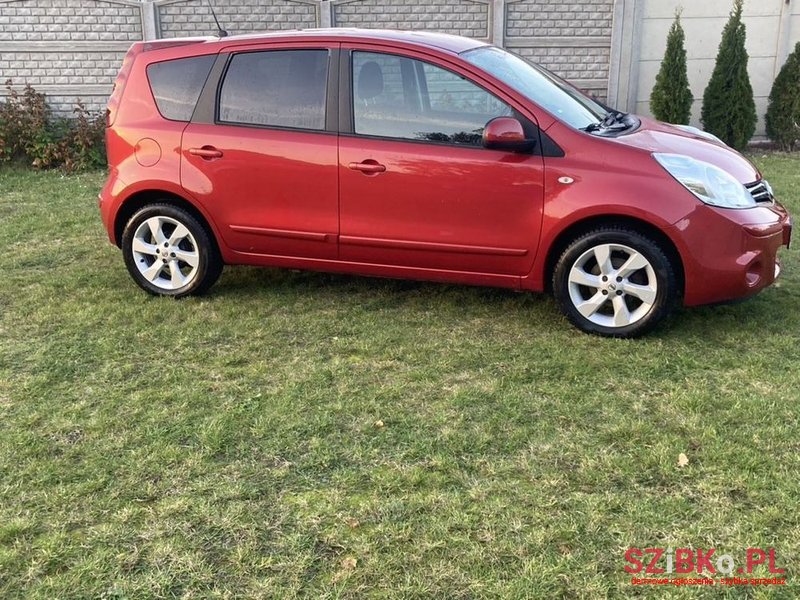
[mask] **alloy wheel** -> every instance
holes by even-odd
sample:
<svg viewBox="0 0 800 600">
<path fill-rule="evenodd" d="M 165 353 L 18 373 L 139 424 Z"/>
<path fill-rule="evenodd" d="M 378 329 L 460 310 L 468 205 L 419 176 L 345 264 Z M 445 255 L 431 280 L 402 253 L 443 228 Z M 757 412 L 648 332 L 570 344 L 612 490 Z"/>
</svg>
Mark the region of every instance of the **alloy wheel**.
<svg viewBox="0 0 800 600">
<path fill-rule="evenodd" d="M 161 289 L 172 291 L 183 288 L 192 283 L 197 275 L 200 264 L 200 255 L 197 242 L 188 228 L 177 220 L 163 215 L 148 217 L 138 226 L 132 239 L 131 246 L 134 262 L 141 275 L 153 285 Z"/>
<path fill-rule="evenodd" d="M 592 323 L 603 327 L 618 328 L 629 326 L 643 319 L 652 309 L 657 300 L 658 284 L 655 271 L 649 260 L 641 253 L 627 245 L 616 243 L 604 243 L 593 246 L 580 255 L 571 267 L 567 277 L 569 298 L 577 311 Z"/>
</svg>

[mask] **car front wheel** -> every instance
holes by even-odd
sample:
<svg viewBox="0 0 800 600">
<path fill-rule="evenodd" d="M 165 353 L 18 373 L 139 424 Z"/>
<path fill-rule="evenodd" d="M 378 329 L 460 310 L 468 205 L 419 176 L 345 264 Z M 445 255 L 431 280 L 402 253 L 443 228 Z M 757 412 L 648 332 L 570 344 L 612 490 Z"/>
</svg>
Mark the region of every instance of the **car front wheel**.
<svg viewBox="0 0 800 600">
<path fill-rule="evenodd" d="M 612 337 L 637 337 L 647 332 L 670 313 L 675 303 L 678 291 L 674 267 L 659 244 L 634 230 L 618 227 L 604 227 L 590 232 L 573 241 L 562 254 L 554 269 L 553 284 L 554 295 L 561 310 L 574 325 L 585 332 Z"/>
<path fill-rule="evenodd" d="M 144 207 L 134 214 L 125 227 L 122 238 L 122 248 L 125 262 L 129 272 L 138 285 L 151 294 L 176 297 L 199 294 L 211 287 L 222 271 L 222 262 L 219 253 L 208 232 L 191 214 L 181 208 L 168 204 L 152 204 Z"/>
</svg>

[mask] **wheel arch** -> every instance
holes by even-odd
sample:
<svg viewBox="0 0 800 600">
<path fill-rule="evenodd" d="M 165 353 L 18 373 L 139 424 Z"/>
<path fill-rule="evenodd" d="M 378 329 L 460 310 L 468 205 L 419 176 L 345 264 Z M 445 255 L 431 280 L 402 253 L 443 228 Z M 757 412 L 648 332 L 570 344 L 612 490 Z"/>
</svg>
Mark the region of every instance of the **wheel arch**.
<svg viewBox="0 0 800 600">
<path fill-rule="evenodd" d="M 626 215 L 599 215 L 582 219 L 568 226 L 558 234 L 550 245 L 546 255 L 544 267 L 544 287 L 547 292 L 552 292 L 552 279 L 556 264 L 563 253 L 572 241 L 596 228 L 606 226 L 618 226 L 627 227 L 650 238 L 659 244 L 673 265 L 678 283 L 679 294 L 683 295 L 685 291 L 685 276 L 683 260 L 676 244 L 662 229 L 642 219 Z"/>
<path fill-rule="evenodd" d="M 221 250 L 215 229 L 203 212 L 187 199 L 173 192 L 156 189 L 148 189 L 135 192 L 123 201 L 115 216 L 114 223 L 114 239 L 117 247 L 121 247 L 123 230 L 130 219 L 138 210 L 148 205 L 158 203 L 171 205 L 185 210 L 189 213 L 203 226 L 212 242 L 216 246 L 217 252 Z"/>
</svg>

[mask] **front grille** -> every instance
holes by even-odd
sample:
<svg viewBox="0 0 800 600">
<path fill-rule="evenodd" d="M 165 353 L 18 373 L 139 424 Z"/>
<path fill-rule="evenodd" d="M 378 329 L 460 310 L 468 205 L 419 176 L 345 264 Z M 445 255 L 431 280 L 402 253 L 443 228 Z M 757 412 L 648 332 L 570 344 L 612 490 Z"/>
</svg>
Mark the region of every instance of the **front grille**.
<svg viewBox="0 0 800 600">
<path fill-rule="evenodd" d="M 758 203 L 770 203 L 774 201 L 774 197 L 770 184 L 764 179 L 744 185 L 753 198 Z"/>
</svg>

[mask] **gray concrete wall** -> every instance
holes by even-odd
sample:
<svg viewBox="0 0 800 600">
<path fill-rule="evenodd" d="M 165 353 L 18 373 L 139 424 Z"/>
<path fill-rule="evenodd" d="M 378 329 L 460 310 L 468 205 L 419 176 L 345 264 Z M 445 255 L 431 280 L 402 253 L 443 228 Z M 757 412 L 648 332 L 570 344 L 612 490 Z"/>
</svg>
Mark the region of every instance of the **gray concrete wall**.
<svg viewBox="0 0 800 600">
<path fill-rule="evenodd" d="M 683 20 L 686 31 L 690 81 L 695 98 L 694 123 L 698 124 L 700 100 L 713 66 L 719 39 L 733 0 L 462 0 L 212 0 L 220 21 L 230 33 L 335 26 L 443 31 L 489 41 L 537 61 L 591 93 L 624 110 L 649 114 L 649 95 L 663 54 L 667 32 L 676 8 L 683 4 Z M 216 33 L 207 0 L 0 0 L 0 84 L 10 77 L 18 87 L 28 83 L 46 93 L 55 110 L 67 114 L 78 97 L 92 109 L 101 110 L 127 47 L 136 40 Z M 763 114 L 772 80 L 800 35 L 800 0 L 745 0 L 745 8 L 751 76 L 760 118 L 758 133 L 763 133 Z"/>
<path fill-rule="evenodd" d="M 221 23 L 231 34 L 261 31 L 333 26 L 443 31 L 489 41 L 530 57 L 602 98 L 607 95 L 614 0 L 382 0 L 212 0 Z M 102 110 L 117 70 L 131 41 L 192 35 L 212 35 L 216 31 L 207 0 L 0 0 L 0 84 L 10 78 L 19 88 L 27 82 L 45 93 L 56 111 L 67 114 L 78 97 L 94 110 Z"/>
<path fill-rule="evenodd" d="M 214 9 L 221 24 L 230 34 L 319 27 L 320 2 L 313 0 L 228 0 L 214 2 Z M 154 2 L 155 15 L 157 26 L 157 37 L 174 37 L 216 34 L 216 29 L 207 0 L 162 0 Z"/>
<path fill-rule="evenodd" d="M 104 2 L 91 0 L 0 0 L 0 84 L 3 88 L 0 94 L 5 93 L 5 81 L 10 78 L 18 87 L 30 82 L 38 91 L 46 93 L 51 105 L 57 112 L 70 113 L 77 97 L 82 99 L 90 109 L 99 110 L 104 107 L 113 79 L 130 44 L 134 41 L 143 39 L 142 3 L 134 0 L 111 0 Z"/>
<path fill-rule="evenodd" d="M 607 97 L 614 8 L 614 0 L 510 0 L 506 6 L 505 31 L 505 46 L 513 51 L 542 65 L 569 80 L 582 89 L 603 99 Z"/>
</svg>

